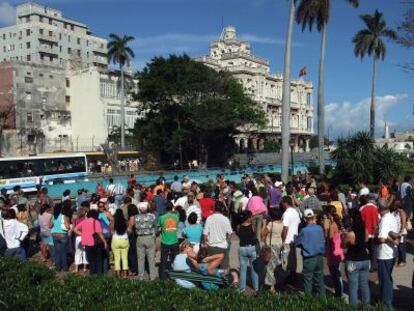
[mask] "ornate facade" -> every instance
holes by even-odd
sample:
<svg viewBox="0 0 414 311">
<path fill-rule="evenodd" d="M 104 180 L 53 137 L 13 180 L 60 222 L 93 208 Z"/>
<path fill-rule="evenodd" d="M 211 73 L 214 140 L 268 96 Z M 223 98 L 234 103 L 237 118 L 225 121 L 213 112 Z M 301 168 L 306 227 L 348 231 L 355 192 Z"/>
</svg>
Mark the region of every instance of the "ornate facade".
<svg viewBox="0 0 414 311">
<path fill-rule="evenodd" d="M 270 66 L 268 60 L 255 56 L 252 52 L 249 42 L 238 39 L 235 28 L 230 26 L 223 29 L 220 39 L 211 43 L 209 56 L 200 57 L 195 59 L 217 70 L 228 70 L 238 80 L 243 84 L 245 90 L 262 108 L 266 115 L 267 123 L 263 129 L 241 129 L 242 133 L 235 139 L 242 152 L 249 147 L 259 151 L 263 149 L 266 141 L 276 140 L 281 142 L 282 96 L 283 75 L 270 73 Z M 290 122 L 292 142 L 295 152 L 302 152 L 309 151 L 309 143 L 310 137 L 313 133 L 313 86 L 311 82 L 300 79 L 291 81 L 291 115 Z"/>
</svg>

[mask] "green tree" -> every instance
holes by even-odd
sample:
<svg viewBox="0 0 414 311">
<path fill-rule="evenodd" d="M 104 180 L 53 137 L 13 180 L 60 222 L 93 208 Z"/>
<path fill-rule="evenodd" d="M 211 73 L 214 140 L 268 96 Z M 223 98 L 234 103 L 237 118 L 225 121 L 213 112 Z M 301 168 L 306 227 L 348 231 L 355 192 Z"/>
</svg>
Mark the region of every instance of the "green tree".
<svg viewBox="0 0 414 311">
<path fill-rule="evenodd" d="M 380 148 L 376 147 L 374 141 L 368 132 L 359 132 L 352 136 L 344 138 L 338 138 L 337 143 L 337 148 L 331 154 L 333 159 L 336 163 L 334 174 L 336 181 L 343 183 L 352 183 L 359 180 L 363 180 L 369 183 L 376 183 L 381 179 L 389 181 L 399 176 L 403 167 L 404 159 L 386 146 Z"/>
<path fill-rule="evenodd" d="M 266 153 L 273 152 L 279 153 L 281 148 L 279 141 L 275 140 L 266 140 L 264 143 L 264 147 L 262 152 Z"/>
<path fill-rule="evenodd" d="M 322 33 L 321 39 L 319 72 L 318 91 L 318 126 L 319 148 L 320 174 L 324 174 L 325 162 L 324 156 L 325 118 L 324 86 L 325 60 L 326 49 L 327 29 L 330 14 L 331 0 L 301 0 L 298 6 L 296 14 L 296 19 L 297 23 L 302 25 L 302 31 L 304 31 L 308 25 L 310 32 L 315 24 L 317 27 L 318 31 Z M 355 7 L 359 6 L 359 0 L 345 0 Z"/>
<path fill-rule="evenodd" d="M 382 38 L 396 39 L 397 35 L 395 31 L 386 28 L 386 22 L 383 17 L 383 14 L 376 10 L 373 15 L 360 15 L 367 28 L 359 31 L 353 38 L 354 48 L 354 52 L 357 57 L 361 57 L 361 59 L 366 55 L 373 56 L 372 86 L 371 93 L 370 118 L 370 134 L 372 139 L 375 139 L 375 107 L 376 85 L 376 67 L 378 59 L 384 60 L 386 53 L 386 46 Z"/>
<path fill-rule="evenodd" d="M 134 133 L 142 147 L 148 148 L 160 152 L 160 158 L 163 163 L 175 161 L 179 155 L 185 161 L 197 159 L 206 164 L 222 164 L 235 150 L 234 137 L 242 126 L 244 131 L 254 130 L 264 125 L 264 113 L 255 102 L 245 95 L 241 84 L 224 71 L 218 72 L 202 63 L 193 61 L 186 55 L 177 56 L 172 54 L 169 58 L 156 57 L 139 74 L 139 89 L 138 98 L 142 103 L 143 118 L 136 123 Z"/>
<path fill-rule="evenodd" d="M 291 92 L 291 65 L 292 47 L 293 27 L 295 15 L 295 5 L 297 0 L 290 0 L 290 5 L 286 43 L 284 59 L 284 78 L 283 82 L 282 103 L 282 180 L 287 183 L 288 179 L 289 165 L 290 123 L 290 118 L 291 110 L 290 112 Z"/>
<path fill-rule="evenodd" d="M 131 36 L 126 36 L 120 37 L 115 34 L 110 34 L 110 40 L 108 43 L 108 61 L 119 65 L 120 72 L 121 76 L 121 88 L 120 92 L 121 102 L 121 140 L 121 148 L 125 148 L 125 91 L 124 70 L 124 66 L 130 64 L 130 60 L 136 56 L 128 44 L 135 39 Z"/>
</svg>

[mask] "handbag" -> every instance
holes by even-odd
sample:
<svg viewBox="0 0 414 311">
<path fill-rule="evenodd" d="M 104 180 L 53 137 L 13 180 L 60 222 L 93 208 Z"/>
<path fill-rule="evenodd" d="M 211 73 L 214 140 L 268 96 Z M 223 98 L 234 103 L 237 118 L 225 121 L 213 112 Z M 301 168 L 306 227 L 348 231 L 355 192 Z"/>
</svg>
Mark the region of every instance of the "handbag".
<svg viewBox="0 0 414 311">
<path fill-rule="evenodd" d="M 93 232 L 94 230 L 93 236 L 94 242 L 94 246 L 102 246 L 103 244 L 103 242 L 98 233 L 96 232 L 95 225 L 96 220 L 94 220 L 93 225 Z"/>
</svg>

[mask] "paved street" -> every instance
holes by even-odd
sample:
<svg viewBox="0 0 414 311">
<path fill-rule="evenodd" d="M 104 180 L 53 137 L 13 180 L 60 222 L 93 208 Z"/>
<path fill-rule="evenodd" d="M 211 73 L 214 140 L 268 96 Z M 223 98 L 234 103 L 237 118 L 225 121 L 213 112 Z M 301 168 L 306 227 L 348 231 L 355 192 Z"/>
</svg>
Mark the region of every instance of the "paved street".
<svg viewBox="0 0 414 311">
<path fill-rule="evenodd" d="M 395 308 L 399 310 L 413 310 L 414 302 L 414 292 L 412 288 L 412 281 L 414 265 L 413 262 L 414 246 L 408 245 L 407 264 L 405 267 L 401 268 L 395 267 L 393 274 L 394 280 Z M 239 267 L 239 262 L 237 250 L 238 250 L 238 237 L 233 237 L 231 242 L 230 261 L 231 267 Z M 373 303 L 379 299 L 377 280 L 377 273 L 370 273 L 370 280 L 371 295 Z M 333 287 L 331 283 L 328 269 L 325 264 L 325 283 L 329 292 L 333 293 Z M 298 266 L 298 273 L 301 273 L 302 269 L 302 258 L 300 254 L 300 249 L 297 250 Z M 296 289 L 302 290 L 301 276 L 299 277 L 297 283 L 295 286 Z M 343 273 L 345 289 L 345 293 L 348 293 L 346 276 Z M 413 240 L 414 234 L 411 234 L 410 238 Z"/>
</svg>

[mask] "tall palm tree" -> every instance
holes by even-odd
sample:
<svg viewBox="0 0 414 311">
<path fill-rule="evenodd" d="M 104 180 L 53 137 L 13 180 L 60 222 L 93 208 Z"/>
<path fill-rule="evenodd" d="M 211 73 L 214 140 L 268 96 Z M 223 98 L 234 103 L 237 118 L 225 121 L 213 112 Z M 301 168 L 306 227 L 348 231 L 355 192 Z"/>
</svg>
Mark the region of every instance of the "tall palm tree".
<svg viewBox="0 0 414 311">
<path fill-rule="evenodd" d="M 288 180 L 289 153 L 290 133 L 290 121 L 291 83 L 291 53 L 293 31 L 293 27 L 295 15 L 295 4 L 297 0 L 290 0 L 290 7 L 285 51 L 284 68 L 283 93 L 282 91 L 282 179 L 285 184 Z"/>
<path fill-rule="evenodd" d="M 131 48 L 127 44 L 134 40 L 134 37 L 124 35 L 122 38 L 115 34 L 110 34 L 110 40 L 107 45 L 108 51 L 108 61 L 119 65 L 121 76 L 121 88 L 120 92 L 121 102 L 121 148 L 125 148 L 125 119 L 124 86 L 124 66 L 130 64 L 130 60 L 135 57 L 135 55 Z"/>
<path fill-rule="evenodd" d="M 325 126 L 324 80 L 326 46 L 327 34 L 327 28 L 330 15 L 331 0 L 302 0 L 298 6 L 296 14 L 296 19 L 297 23 L 302 25 L 302 31 L 304 31 L 308 25 L 310 32 L 314 24 L 317 26 L 318 31 L 322 33 L 320 51 L 319 77 L 318 86 L 318 140 L 319 150 L 320 174 L 323 175 L 325 170 L 324 148 Z M 350 3 L 354 7 L 358 7 L 359 3 L 359 0 L 344 0 Z"/>
<path fill-rule="evenodd" d="M 353 39 L 355 56 L 363 58 L 366 55 L 373 56 L 372 88 L 371 93 L 370 120 L 370 133 L 371 139 L 375 139 L 375 123 L 376 79 L 376 68 L 378 59 L 384 60 L 386 55 L 386 46 L 382 38 L 387 38 L 395 40 L 397 37 L 396 31 L 386 28 L 386 22 L 383 17 L 383 14 L 376 10 L 373 15 L 366 14 L 360 16 L 366 26 L 366 28 L 358 32 Z"/>
</svg>

